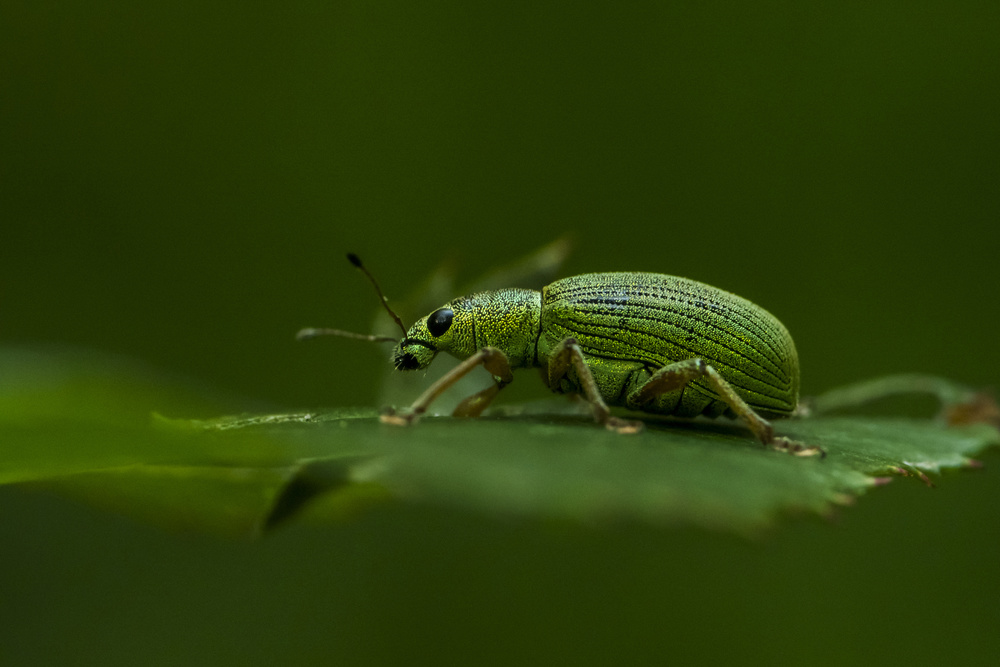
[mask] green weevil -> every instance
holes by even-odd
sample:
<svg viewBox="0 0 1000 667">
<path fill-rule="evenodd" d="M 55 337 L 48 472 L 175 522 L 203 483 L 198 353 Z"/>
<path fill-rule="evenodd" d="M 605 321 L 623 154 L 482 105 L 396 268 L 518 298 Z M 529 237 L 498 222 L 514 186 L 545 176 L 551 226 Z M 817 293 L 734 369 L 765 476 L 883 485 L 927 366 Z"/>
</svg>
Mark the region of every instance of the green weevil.
<svg viewBox="0 0 1000 667">
<path fill-rule="evenodd" d="M 619 433 L 635 433 L 643 428 L 642 422 L 611 415 L 609 405 L 640 412 L 681 417 L 726 416 L 743 419 L 762 444 L 802 455 L 823 454 L 819 449 L 776 436 L 768 419 L 790 417 L 798 408 L 800 365 L 793 339 L 782 323 L 767 311 L 742 297 L 697 281 L 665 274 L 630 272 L 584 274 L 555 281 L 540 291 L 516 288 L 485 291 L 454 299 L 406 328 L 389 307 L 376 281 L 354 254 L 347 257 L 371 280 L 382 302 L 402 330 L 403 339 L 361 335 L 330 329 L 303 329 L 299 339 L 325 334 L 397 342 L 391 360 L 398 371 L 425 369 L 441 351 L 463 361 L 426 390 L 407 410 L 383 412 L 382 422 L 402 425 L 415 423 L 441 393 L 480 364 L 492 375 L 494 383 L 458 404 L 453 416 L 477 417 L 513 378 L 512 369 L 539 367 L 544 383 L 556 393 L 581 395 L 589 403 L 596 421 Z"/>
</svg>

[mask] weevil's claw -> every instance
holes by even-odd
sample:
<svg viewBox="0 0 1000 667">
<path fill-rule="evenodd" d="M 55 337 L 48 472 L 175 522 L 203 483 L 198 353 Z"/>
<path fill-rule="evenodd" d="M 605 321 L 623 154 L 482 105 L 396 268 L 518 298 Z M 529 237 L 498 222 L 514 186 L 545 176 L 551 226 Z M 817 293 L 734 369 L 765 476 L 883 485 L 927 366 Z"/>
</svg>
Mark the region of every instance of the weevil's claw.
<svg viewBox="0 0 1000 667">
<path fill-rule="evenodd" d="M 607 429 L 620 434 L 636 434 L 642 432 L 644 428 L 644 423 L 636 420 L 628 420 L 612 416 L 608 416 L 604 424 Z"/>
<path fill-rule="evenodd" d="M 379 417 L 381 423 L 397 426 L 410 426 L 416 423 L 419 419 L 422 413 L 410 410 L 402 411 L 397 411 L 391 407 L 385 407 Z"/>
<path fill-rule="evenodd" d="M 774 437 L 771 441 L 770 448 L 777 451 L 781 451 L 795 456 L 804 457 L 808 457 L 817 456 L 821 458 L 825 458 L 826 454 L 825 450 L 817 446 L 809 446 L 785 437 Z"/>
</svg>

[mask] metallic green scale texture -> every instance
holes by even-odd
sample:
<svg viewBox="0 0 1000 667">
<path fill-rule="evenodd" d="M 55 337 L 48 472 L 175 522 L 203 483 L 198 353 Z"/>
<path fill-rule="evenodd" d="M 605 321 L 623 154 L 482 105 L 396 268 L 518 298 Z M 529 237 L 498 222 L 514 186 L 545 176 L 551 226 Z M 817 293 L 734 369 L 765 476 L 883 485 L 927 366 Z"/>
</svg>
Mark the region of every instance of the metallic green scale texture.
<svg viewBox="0 0 1000 667">
<path fill-rule="evenodd" d="M 541 293 L 533 290 L 511 288 L 479 293 L 455 299 L 433 313 L 417 321 L 407 332 L 406 338 L 397 345 L 394 355 L 394 364 L 397 369 L 404 370 L 420 369 L 428 366 L 439 351 L 446 352 L 460 359 L 466 359 L 484 347 L 492 347 L 504 352 L 512 369 L 535 366 L 535 347 L 539 332 Z M 432 334 L 427 322 L 436 314 L 447 310 L 452 311 L 451 325 L 437 335 Z"/>
<path fill-rule="evenodd" d="M 603 273 L 581 275 L 556 281 L 541 291 L 508 289 L 460 297 L 415 323 L 395 349 L 394 364 L 400 371 L 425 368 L 440 350 L 463 360 L 488 350 L 504 358 L 504 363 L 491 367 L 486 357 L 477 357 L 494 375 L 497 387 L 470 398 L 455 414 L 477 415 L 510 380 L 509 369 L 536 366 L 553 392 L 588 394 L 577 368 L 567 361 L 566 341 L 575 342 L 603 402 L 651 413 L 684 416 L 734 414 L 739 401 L 719 395 L 703 368 L 707 363 L 753 411 L 764 417 L 787 417 L 797 408 L 800 373 L 795 346 L 787 330 L 774 316 L 744 298 L 693 280 L 654 273 Z M 676 389 L 638 394 L 657 371 L 684 360 L 699 360 L 701 375 L 689 377 Z M 413 405 L 421 413 L 438 393 L 431 392 Z M 763 425 L 755 430 L 762 439 L 772 438 Z M 452 382 L 472 367 L 461 370 Z"/>
<path fill-rule="evenodd" d="M 627 398 L 663 366 L 686 359 L 701 358 L 715 369 L 758 414 L 765 417 L 784 417 L 790 415 L 797 405 L 799 385 L 798 359 L 793 340 L 783 325 L 770 313 L 742 297 L 696 281 L 667 275 L 648 273 L 607 273 L 582 275 L 559 280 L 542 290 L 542 334 L 538 347 L 539 363 L 544 364 L 552 350 L 566 337 L 576 337 L 606 403 L 657 414 L 672 414 L 681 417 L 735 415 L 703 379 L 694 380 L 682 390 L 669 392 L 644 405 L 631 404 Z M 564 378 L 558 389 L 567 393 L 581 390 L 572 378 Z"/>
</svg>

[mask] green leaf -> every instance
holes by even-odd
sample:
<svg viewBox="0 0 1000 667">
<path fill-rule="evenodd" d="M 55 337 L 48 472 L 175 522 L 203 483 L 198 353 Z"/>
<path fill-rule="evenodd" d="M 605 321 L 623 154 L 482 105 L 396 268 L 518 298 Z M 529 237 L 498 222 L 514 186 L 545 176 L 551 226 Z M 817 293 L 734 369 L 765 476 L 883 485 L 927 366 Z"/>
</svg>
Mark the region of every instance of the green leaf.
<svg viewBox="0 0 1000 667">
<path fill-rule="evenodd" d="M 824 449 L 827 457 L 801 458 L 763 448 L 737 423 L 649 418 L 643 434 L 624 436 L 605 431 L 567 402 L 544 401 L 478 420 L 431 417 L 408 429 L 382 424 L 373 409 L 342 409 L 316 413 L 247 414 L 213 419 L 185 419 L 226 405 L 194 384 L 163 377 L 129 361 L 85 353 L 0 349 L 0 483 L 48 489 L 84 499 L 107 509 L 166 526 L 225 535 L 257 536 L 289 520 L 340 520 L 373 502 L 396 501 L 460 507 L 472 512 L 596 523 L 622 519 L 660 524 L 687 523 L 750 535 L 789 513 L 829 513 L 895 473 L 923 476 L 971 464 L 969 457 L 1000 440 L 997 428 L 983 424 L 948 427 L 930 420 L 825 417 L 777 422 L 778 433 Z"/>
</svg>

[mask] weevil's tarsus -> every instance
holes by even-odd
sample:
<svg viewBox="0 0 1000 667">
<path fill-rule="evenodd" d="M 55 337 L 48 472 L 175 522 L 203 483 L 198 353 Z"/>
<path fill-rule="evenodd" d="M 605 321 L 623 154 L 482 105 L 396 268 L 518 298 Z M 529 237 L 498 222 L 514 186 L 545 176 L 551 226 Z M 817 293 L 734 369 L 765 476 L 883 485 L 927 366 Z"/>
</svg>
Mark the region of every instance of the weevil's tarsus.
<svg viewBox="0 0 1000 667">
<path fill-rule="evenodd" d="M 405 339 L 407 331 L 400 318 L 388 305 L 388 300 L 382 291 L 377 281 L 371 273 L 363 264 L 360 258 L 355 253 L 347 253 L 347 259 L 366 276 L 373 286 L 377 294 L 382 305 L 401 330 Z"/>
<path fill-rule="evenodd" d="M 497 348 L 486 347 L 477 351 L 435 382 L 406 409 L 399 412 L 389 409 L 380 416 L 382 423 L 397 425 L 410 425 L 416 422 L 427 410 L 431 403 L 459 380 L 481 364 L 494 377 L 494 385 L 467 398 L 458 407 L 453 414 L 457 417 L 469 416 L 474 417 L 482 413 L 503 387 L 514 380 L 506 355 Z"/>
<path fill-rule="evenodd" d="M 386 424 L 397 426 L 408 426 L 414 424 L 419 419 L 420 415 L 411 412 L 401 411 L 397 411 L 391 407 L 387 406 L 382 409 L 380 416 L 380 422 Z"/>
<path fill-rule="evenodd" d="M 799 457 L 813 457 L 826 458 L 826 451 L 817 446 L 810 446 L 800 442 L 781 436 L 775 436 L 769 446 L 772 450 L 784 452 Z"/>
</svg>

